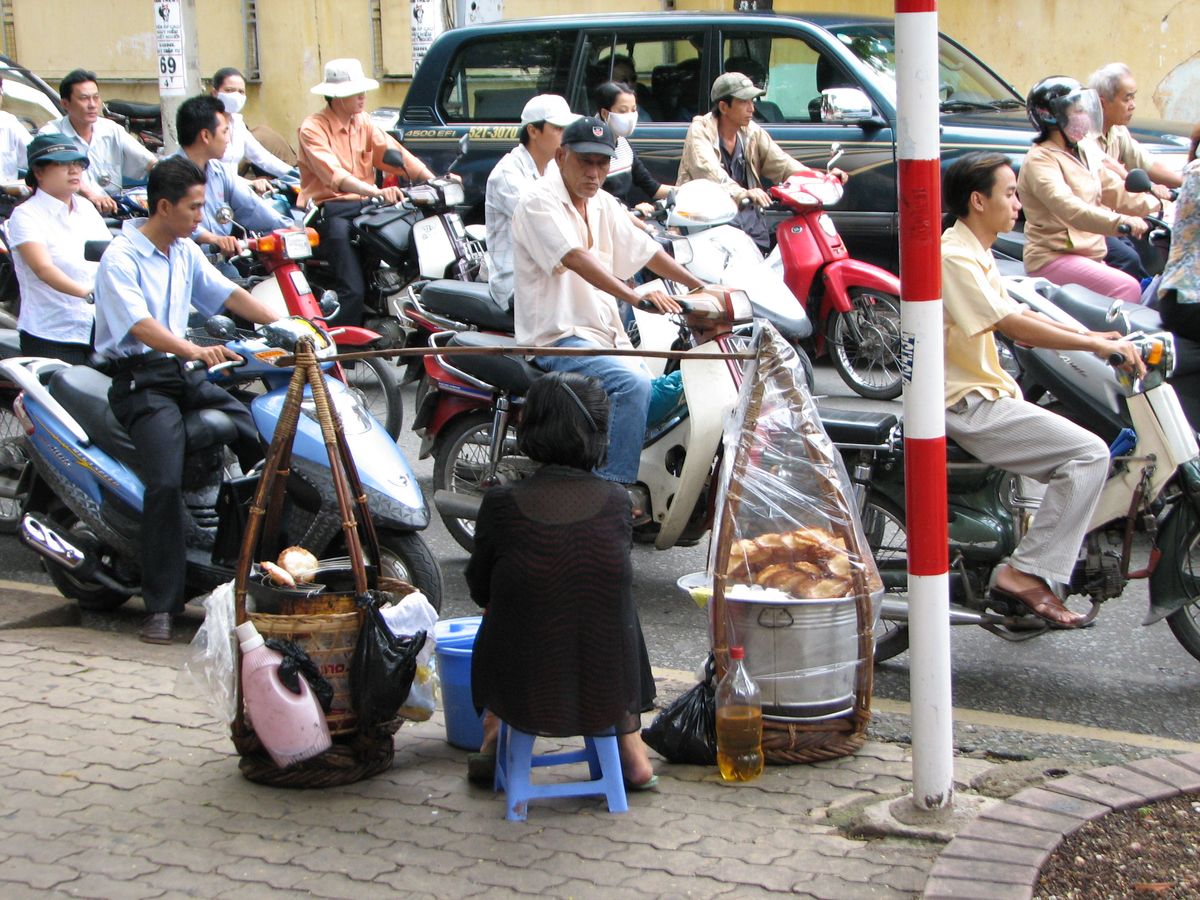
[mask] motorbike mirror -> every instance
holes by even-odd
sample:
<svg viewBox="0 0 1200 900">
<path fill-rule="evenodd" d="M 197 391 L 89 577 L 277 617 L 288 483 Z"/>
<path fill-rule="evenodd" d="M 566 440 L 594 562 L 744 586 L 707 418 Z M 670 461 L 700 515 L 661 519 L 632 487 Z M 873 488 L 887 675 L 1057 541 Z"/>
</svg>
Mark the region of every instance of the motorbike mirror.
<svg viewBox="0 0 1200 900">
<path fill-rule="evenodd" d="M 237 332 L 235 324 L 229 317 L 222 315 L 217 315 L 209 318 L 205 323 L 205 330 L 208 335 L 212 337 L 227 341 L 233 339 L 237 336 Z"/>
<path fill-rule="evenodd" d="M 1118 299 L 1113 301 L 1106 313 L 1106 322 L 1115 324 L 1116 328 L 1114 329 L 1127 336 L 1131 329 L 1128 317 L 1124 310 L 1124 301 Z"/>
<path fill-rule="evenodd" d="M 831 146 L 831 155 L 826 167 L 831 169 L 844 154 L 844 149 L 840 143 L 841 142 L 834 142 Z"/>
<path fill-rule="evenodd" d="M 233 210 L 227 205 L 219 208 L 216 213 L 215 220 L 219 225 L 227 225 L 233 222 L 234 218 Z"/>
<path fill-rule="evenodd" d="M 458 142 L 458 153 L 447 167 L 446 174 L 449 174 L 462 159 L 466 156 L 470 143 L 470 138 L 469 133 L 464 133 L 460 138 Z"/>
<path fill-rule="evenodd" d="M 93 240 L 85 242 L 84 247 L 84 252 L 85 260 L 89 262 L 99 262 L 103 254 L 112 241 Z"/>
<path fill-rule="evenodd" d="M 328 319 L 336 315 L 340 308 L 340 304 L 337 293 L 332 290 L 327 290 L 322 293 L 319 302 L 319 307 L 323 318 Z"/>
<path fill-rule="evenodd" d="M 1129 171 L 1126 176 L 1124 185 L 1126 190 L 1135 193 L 1144 193 L 1152 191 L 1153 185 L 1148 174 L 1144 169 L 1134 168 Z"/>
<path fill-rule="evenodd" d="M 106 188 L 112 184 L 112 177 L 106 173 L 105 174 L 101 174 L 95 179 L 100 187 Z"/>
<path fill-rule="evenodd" d="M 383 153 L 382 162 L 386 165 L 393 168 L 404 169 L 404 158 L 401 152 L 393 148 L 390 148 Z"/>
</svg>

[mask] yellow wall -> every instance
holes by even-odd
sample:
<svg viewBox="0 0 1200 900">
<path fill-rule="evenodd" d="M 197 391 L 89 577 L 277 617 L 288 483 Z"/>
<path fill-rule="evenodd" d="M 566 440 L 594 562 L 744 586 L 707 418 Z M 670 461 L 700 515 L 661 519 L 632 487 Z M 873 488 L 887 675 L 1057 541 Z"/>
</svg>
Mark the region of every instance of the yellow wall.
<svg viewBox="0 0 1200 900">
<path fill-rule="evenodd" d="M 1200 2 L 1143 0 L 1135 7 L 1124 0 L 941 0 L 940 28 L 979 54 L 1023 93 L 1043 74 L 1067 74 L 1084 79 L 1097 67 L 1118 57 L 1132 67 L 1140 82 L 1140 114 L 1200 122 L 1200 53 L 1195 50 L 1194 36 L 1200 33 Z M 373 58 L 369 0 L 257 0 L 261 84 L 251 84 L 246 112 L 250 124 L 267 123 L 293 141 L 298 122 L 323 103 L 308 90 L 321 80 L 323 62 L 336 57 L 357 56 L 369 71 Z M 54 84 L 75 65 L 93 69 L 101 76 L 104 96 L 155 101 L 153 0 L 111 0 L 102 14 L 80 15 L 78 0 L 12 0 L 18 60 Z M 384 85 L 367 100 L 370 107 L 402 104 L 411 72 L 410 3 L 406 0 L 383 0 L 381 7 L 382 54 L 379 62 Z M 201 73 L 206 77 L 224 65 L 245 66 L 241 0 L 197 0 Z M 506 0 L 507 18 L 560 13 L 657 10 L 666 5 L 660 0 Z M 777 11 L 833 11 L 891 16 L 893 0 L 774 0 Z M 698 10 L 729 9 L 733 0 L 676 0 L 676 8 Z"/>
</svg>

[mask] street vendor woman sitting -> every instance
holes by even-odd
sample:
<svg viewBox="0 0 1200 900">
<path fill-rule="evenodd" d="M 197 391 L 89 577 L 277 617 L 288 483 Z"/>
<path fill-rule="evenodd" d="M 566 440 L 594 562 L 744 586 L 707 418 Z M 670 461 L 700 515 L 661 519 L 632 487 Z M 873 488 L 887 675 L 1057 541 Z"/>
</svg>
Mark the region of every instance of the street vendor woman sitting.
<svg viewBox="0 0 1200 900">
<path fill-rule="evenodd" d="M 224 307 L 258 324 L 275 320 L 273 310 L 223 276 L 205 258 L 199 246 L 190 239 L 201 219 L 205 198 L 206 175 L 187 158 L 176 156 L 159 163 L 150 173 L 148 184 L 149 219 L 128 221 L 101 259 L 95 287 L 96 350 L 108 360 L 107 369 L 113 375 L 108 397 L 113 412 L 138 449 L 138 472 L 145 486 L 140 553 L 144 603 L 149 614 L 140 631 L 141 640 L 151 643 L 171 643 L 173 617 L 183 610 L 185 585 L 187 513 L 182 490 L 185 443 L 183 412 L 202 408 L 222 410 L 237 425 L 238 437 L 235 449 L 245 471 L 261 457 L 256 428 L 244 404 L 207 379 L 203 368 L 187 371 L 184 364 L 195 359 L 208 366 L 239 357 L 223 345 L 201 346 L 186 339 L 190 306 L 212 316 Z"/>
<path fill-rule="evenodd" d="M 541 466 L 530 478 L 491 489 L 483 498 L 475 533 L 475 546 L 465 574 L 472 598 L 486 610 L 471 654 L 474 703 L 524 733 L 559 737 L 616 733 L 627 789 L 645 790 L 658 784 L 640 736 L 640 713 L 651 706 L 656 691 L 632 593 L 630 501 L 623 489 L 592 474 L 604 456 L 611 419 L 610 406 L 598 379 L 575 373 L 551 373 L 536 380 L 529 391 L 518 432 L 519 450 Z"/>
<path fill-rule="evenodd" d="M 636 225 L 616 199 L 601 189 L 617 144 L 609 126 L 595 117 L 577 119 L 564 129 L 562 143 L 556 153 L 557 168 L 529 186 L 519 202 L 512 223 L 515 285 L 514 312 L 517 343 L 539 347 L 632 348 L 622 322 L 617 300 L 632 305 L 645 300 L 659 313 L 679 313 L 681 306 L 662 290 L 639 295 L 625 281 L 645 266 L 657 274 L 694 289 L 704 286 Z M 596 472 L 603 478 L 628 485 L 636 481 L 651 395 L 651 377 L 639 359 L 611 356 L 537 356 L 534 361 L 541 369 L 579 372 L 600 378 L 613 406 L 606 458 Z"/>
<path fill-rule="evenodd" d="M 1146 369 L 1135 347 L 1115 334 L 1103 334 L 1067 327 L 1020 305 L 1007 296 L 990 248 L 1000 233 L 1011 230 L 1021 207 L 1016 196 L 1016 176 L 1006 155 L 978 152 L 962 155 L 945 172 L 943 194 L 950 224 L 942 237 L 946 434 L 966 451 L 991 466 L 1030 477 L 1047 485 L 1045 496 L 1026 533 L 1007 563 L 998 567 L 991 597 L 1012 601 L 1058 627 L 1078 627 L 1086 618 L 1066 608 L 1055 588 L 1069 582 L 1110 466 L 1107 448 L 1097 436 L 1062 417 L 1023 399 L 1017 384 L 1000 365 L 994 331 L 1028 346 L 1065 350 L 1087 350 L 1104 359 L 1115 353 L 1125 358 L 1125 366 L 1143 376 Z"/>
</svg>

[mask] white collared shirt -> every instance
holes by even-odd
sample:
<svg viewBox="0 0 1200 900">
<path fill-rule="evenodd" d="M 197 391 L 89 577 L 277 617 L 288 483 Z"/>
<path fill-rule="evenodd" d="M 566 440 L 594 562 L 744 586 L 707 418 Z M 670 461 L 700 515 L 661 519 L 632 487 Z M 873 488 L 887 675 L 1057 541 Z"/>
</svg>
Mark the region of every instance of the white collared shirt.
<svg viewBox="0 0 1200 900">
<path fill-rule="evenodd" d="M 27 167 L 26 148 L 32 137 L 23 124 L 11 113 L 0 111 L 0 182 L 9 183 L 17 181 L 19 174 L 18 170 Z"/>
<path fill-rule="evenodd" d="M 621 320 L 617 300 L 597 289 L 561 263 L 564 256 L 573 249 L 585 249 L 594 255 L 605 270 L 622 280 L 632 277 L 657 253 L 658 244 L 635 224 L 622 205 L 603 189 L 586 201 L 586 222 L 573 205 L 558 169 L 543 176 L 523 194 L 512 221 L 515 285 L 514 313 L 517 342 L 526 345 L 544 347 L 570 336 L 580 337 L 604 347 L 631 348 Z"/>
<path fill-rule="evenodd" d="M 533 158 L 525 146 L 519 144 L 497 162 L 488 178 L 485 193 L 485 219 L 488 249 L 488 279 L 490 295 L 496 303 L 506 308 L 513 295 L 513 244 L 511 228 L 512 218 L 523 191 L 542 177 Z M 553 159 L 547 163 L 546 174 L 558 168 Z"/>
<path fill-rule="evenodd" d="M 98 264 L 84 259 L 84 244 L 91 240 L 108 241 L 111 235 L 101 216 L 90 202 L 78 195 L 72 197 L 70 206 L 40 189 L 15 208 L 7 225 L 14 266 L 21 292 L 19 330 L 43 339 L 67 343 L 89 344 L 91 340 L 94 307 L 84 299 L 63 293 L 49 286 L 30 269 L 18 248 L 25 243 L 37 243 L 46 248 L 54 265 L 68 277 L 89 287 L 94 285 Z"/>
<path fill-rule="evenodd" d="M 272 177 L 279 178 L 288 176 L 293 168 L 269 152 L 250 131 L 241 113 L 232 114 L 228 145 L 220 161 L 231 166 L 236 172 L 243 159 Z"/>
<path fill-rule="evenodd" d="M 94 122 L 91 142 L 84 141 L 74 129 L 67 115 L 43 125 L 39 133 L 61 133 L 69 137 L 79 150 L 87 154 L 90 166 L 83 176 L 86 186 L 92 190 L 103 190 L 113 196 L 118 195 L 126 181 L 141 183 L 145 181 L 150 166 L 156 162 L 157 157 L 140 143 L 134 136 L 112 120 L 100 117 Z M 106 174 L 110 182 L 101 189 L 100 184 Z"/>
</svg>

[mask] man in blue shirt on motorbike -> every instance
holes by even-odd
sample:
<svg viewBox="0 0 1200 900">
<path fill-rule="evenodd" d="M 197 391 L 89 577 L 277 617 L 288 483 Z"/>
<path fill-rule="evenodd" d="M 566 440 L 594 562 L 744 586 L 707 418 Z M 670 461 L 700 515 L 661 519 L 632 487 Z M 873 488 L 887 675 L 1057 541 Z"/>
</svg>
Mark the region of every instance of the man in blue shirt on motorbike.
<svg viewBox="0 0 1200 900">
<path fill-rule="evenodd" d="M 199 95 L 183 102 L 177 111 L 176 126 L 180 148 L 177 155 L 190 159 L 206 176 L 205 198 L 200 226 L 191 236 L 200 243 L 216 245 L 226 258 L 234 256 L 239 251 L 237 238 L 232 235 L 232 223 L 218 221 L 218 213 L 225 206 L 232 211 L 234 221 L 250 232 L 261 232 L 294 226 L 292 220 L 281 215 L 258 196 L 250 185 L 221 160 L 229 141 L 230 120 L 221 101 L 210 95 Z M 221 271 L 228 276 L 236 277 L 236 270 L 230 265 L 221 265 Z"/>
<path fill-rule="evenodd" d="M 141 640 L 151 643 L 171 643 L 174 616 L 183 610 L 185 585 L 187 513 L 181 484 L 186 441 L 183 412 L 203 408 L 222 410 L 234 421 L 239 432 L 235 449 L 245 471 L 262 456 L 256 430 L 247 409 L 227 392 L 206 380 L 203 368 L 189 370 L 185 364 L 194 360 L 206 366 L 240 358 L 223 345 L 201 346 L 186 339 L 190 305 L 210 316 L 225 308 L 258 324 L 275 320 L 274 311 L 217 272 L 190 238 L 200 222 L 205 202 L 205 174 L 186 158 L 172 156 L 151 170 L 148 186 L 149 219 L 127 222 L 102 258 L 96 281 L 96 350 L 107 359 L 113 379 L 109 394 L 111 408 L 139 451 L 138 472 L 145 486 L 141 539 L 142 593 L 148 615 L 140 631 Z"/>
</svg>

